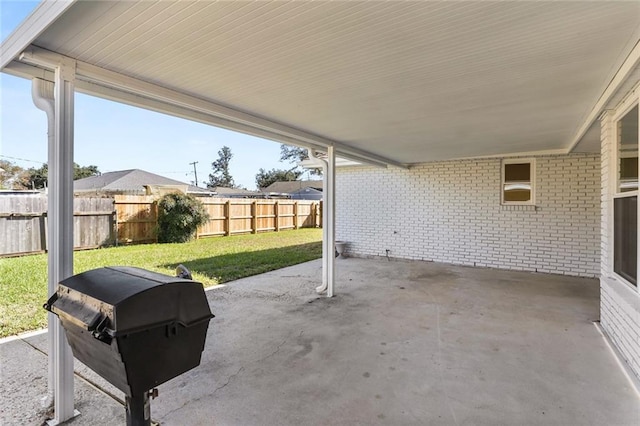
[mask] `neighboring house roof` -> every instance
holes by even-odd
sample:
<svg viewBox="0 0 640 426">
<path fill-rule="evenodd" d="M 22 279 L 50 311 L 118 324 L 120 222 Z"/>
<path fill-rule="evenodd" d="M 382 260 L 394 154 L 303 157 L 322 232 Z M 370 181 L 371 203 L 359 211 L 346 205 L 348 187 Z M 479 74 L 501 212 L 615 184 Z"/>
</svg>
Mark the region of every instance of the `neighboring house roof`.
<svg viewBox="0 0 640 426">
<path fill-rule="evenodd" d="M 262 193 L 258 191 L 252 191 L 242 188 L 215 187 L 214 192 L 220 197 L 261 197 Z"/>
<path fill-rule="evenodd" d="M 209 190 L 195 186 L 138 169 L 133 169 L 111 172 L 107 172 L 97 176 L 92 176 L 74 181 L 74 192 L 91 192 L 114 193 L 137 194 L 145 194 L 146 190 L 145 186 L 168 186 L 185 187 L 187 193 L 198 194 L 213 194 Z"/>
<path fill-rule="evenodd" d="M 289 194 L 298 192 L 307 188 L 312 188 L 319 191 L 322 191 L 323 185 L 323 180 L 308 180 L 306 181 L 282 181 L 273 183 L 267 187 L 262 189 L 262 192 L 267 193 Z"/>
<path fill-rule="evenodd" d="M 314 188 L 306 187 L 299 190 L 293 192 L 289 194 L 290 199 L 297 200 L 322 200 L 323 196 L 323 192 Z"/>
</svg>

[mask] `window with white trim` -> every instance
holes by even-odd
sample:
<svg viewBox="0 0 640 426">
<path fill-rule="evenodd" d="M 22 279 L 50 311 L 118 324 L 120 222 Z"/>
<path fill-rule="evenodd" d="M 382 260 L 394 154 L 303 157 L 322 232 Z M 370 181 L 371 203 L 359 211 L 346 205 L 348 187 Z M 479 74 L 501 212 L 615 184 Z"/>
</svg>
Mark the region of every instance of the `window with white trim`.
<svg viewBox="0 0 640 426">
<path fill-rule="evenodd" d="M 637 287 L 637 272 L 638 254 L 637 250 L 638 228 L 637 203 L 638 195 L 638 172 L 639 108 L 637 104 L 616 121 L 616 170 L 615 191 L 613 203 L 613 269 L 616 274 L 631 284 Z"/>
<path fill-rule="evenodd" d="M 534 204 L 535 200 L 535 159 L 506 159 L 502 161 L 501 203 L 509 205 L 527 205 Z"/>
</svg>

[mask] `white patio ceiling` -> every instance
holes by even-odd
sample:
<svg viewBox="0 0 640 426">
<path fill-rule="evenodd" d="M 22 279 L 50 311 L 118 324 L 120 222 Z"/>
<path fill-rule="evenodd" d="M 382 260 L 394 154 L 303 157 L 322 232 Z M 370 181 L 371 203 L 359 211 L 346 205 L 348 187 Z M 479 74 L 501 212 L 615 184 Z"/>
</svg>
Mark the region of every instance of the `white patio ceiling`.
<svg viewBox="0 0 640 426">
<path fill-rule="evenodd" d="M 46 76 L 29 58 L 43 53 L 34 46 L 78 60 L 78 90 L 101 96 L 290 143 L 324 146 L 335 142 L 338 155 L 354 158 L 363 157 L 398 165 L 453 158 L 537 152 L 568 152 L 582 139 L 602 107 L 602 97 L 640 37 L 640 2 L 182 2 L 79 2 L 35 15 L 2 45 L 2 66 L 14 74 Z"/>
</svg>

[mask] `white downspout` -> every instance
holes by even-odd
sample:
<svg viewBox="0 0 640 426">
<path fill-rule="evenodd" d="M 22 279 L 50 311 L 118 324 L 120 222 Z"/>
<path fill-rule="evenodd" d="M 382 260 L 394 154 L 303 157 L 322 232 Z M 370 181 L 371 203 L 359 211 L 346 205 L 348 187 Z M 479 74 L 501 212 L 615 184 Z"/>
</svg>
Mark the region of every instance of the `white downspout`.
<svg viewBox="0 0 640 426">
<path fill-rule="evenodd" d="M 32 99 L 35 106 L 46 113 L 47 121 L 48 148 L 53 146 L 55 138 L 55 121 L 54 98 L 54 83 L 35 78 L 32 81 Z M 42 398 L 42 403 L 43 407 L 51 407 L 54 401 L 54 389 L 56 356 L 53 338 L 50 332 L 48 339 L 48 384 L 47 395 Z M 47 312 L 49 332 L 55 327 L 56 321 L 56 317 L 52 312 Z M 55 291 L 55 284 L 49 279 L 47 296 L 50 297 Z M 42 248 L 47 251 L 47 246 Z"/>
<path fill-rule="evenodd" d="M 323 293 L 327 290 L 328 284 L 327 276 L 328 268 L 327 264 L 328 260 L 327 239 L 325 234 L 327 227 L 327 216 L 325 212 L 326 208 L 326 198 L 327 176 L 328 162 L 318 156 L 316 150 L 309 148 L 308 152 L 309 152 L 310 159 L 314 160 L 322 167 L 323 181 L 323 204 L 322 227 L 323 231 L 322 246 L 322 284 L 315 289 L 318 294 Z"/>
<path fill-rule="evenodd" d="M 335 204 L 334 200 L 335 188 L 335 156 L 333 147 L 328 147 L 328 160 L 319 157 L 315 150 L 309 149 L 310 158 L 320 164 L 323 170 L 323 216 L 322 220 L 323 232 L 323 251 L 322 264 L 323 266 L 322 285 L 316 288 L 317 293 L 327 292 L 327 297 L 333 297 L 334 293 L 335 267 L 335 258 L 334 254 L 335 246 Z"/>
</svg>

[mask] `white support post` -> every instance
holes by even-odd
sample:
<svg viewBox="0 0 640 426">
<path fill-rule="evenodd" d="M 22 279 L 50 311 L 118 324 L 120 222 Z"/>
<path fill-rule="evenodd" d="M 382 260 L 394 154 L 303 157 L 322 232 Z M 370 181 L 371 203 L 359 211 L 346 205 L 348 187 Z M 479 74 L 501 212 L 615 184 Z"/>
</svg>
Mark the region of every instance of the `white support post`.
<svg viewBox="0 0 640 426">
<path fill-rule="evenodd" d="M 327 212 L 327 190 L 323 190 L 322 208 L 321 212 L 322 216 L 322 230 L 323 235 L 322 240 L 322 285 L 315 290 L 319 293 L 321 293 L 326 291 L 328 287 L 328 264 L 330 253 L 329 255 L 328 240 L 326 236 L 328 227 L 327 224 L 328 217 Z M 324 161 L 325 166 L 323 172 L 323 188 L 327 188 L 327 169 L 328 169 L 326 161 Z"/>
<path fill-rule="evenodd" d="M 49 164 L 48 176 L 49 186 L 48 207 L 49 233 L 49 263 L 48 276 L 50 289 L 55 286 L 62 280 L 73 275 L 73 174 L 74 168 L 73 159 L 74 137 L 74 96 L 75 64 L 62 63 L 55 68 L 55 134 L 53 146 L 50 145 L 48 158 Z M 53 330 L 54 352 L 56 356 L 54 393 L 55 397 L 55 412 L 54 425 L 74 417 L 74 383 L 73 356 L 62 327 L 57 319 Z"/>
<path fill-rule="evenodd" d="M 329 146 L 327 150 L 327 158 L 326 185 L 324 189 L 326 203 L 323 214 L 327 217 L 326 226 L 323 230 L 323 240 L 327 241 L 326 246 L 328 259 L 327 266 L 327 297 L 333 297 L 334 293 L 335 267 L 335 151 L 333 146 Z"/>
<path fill-rule="evenodd" d="M 57 283 L 73 274 L 73 156 L 75 63 L 65 61 L 57 64 L 51 64 L 55 71 L 54 87 L 36 78 L 33 82 L 33 97 L 35 105 L 47 113 L 49 123 L 48 164 L 48 294 L 52 295 L 56 291 Z M 60 322 L 56 316 L 49 315 L 49 396 L 53 389 L 54 419 L 48 422 L 49 425 L 56 425 L 66 421 L 78 414 L 74 409 L 74 382 L 73 355 Z"/>
<path fill-rule="evenodd" d="M 327 297 L 333 297 L 334 293 L 335 267 L 335 150 L 333 146 L 327 148 L 327 159 L 321 158 L 314 149 L 309 149 L 310 159 L 316 160 L 317 164 L 322 165 L 323 175 L 323 189 L 322 222 L 323 233 L 322 246 L 322 285 L 316 288 L 317 293 L 327 292 Z"/>
</svg>

